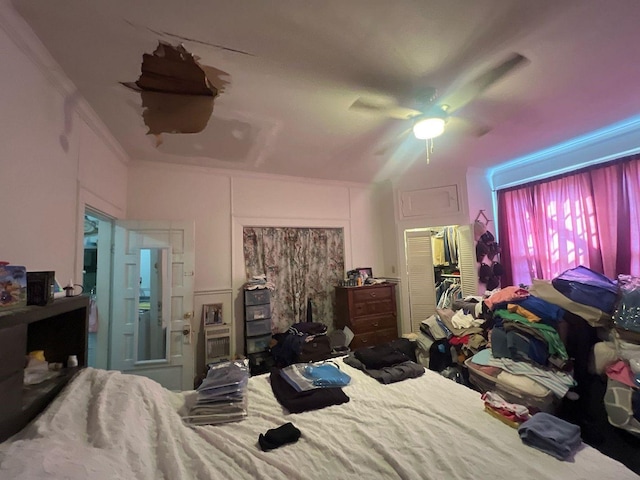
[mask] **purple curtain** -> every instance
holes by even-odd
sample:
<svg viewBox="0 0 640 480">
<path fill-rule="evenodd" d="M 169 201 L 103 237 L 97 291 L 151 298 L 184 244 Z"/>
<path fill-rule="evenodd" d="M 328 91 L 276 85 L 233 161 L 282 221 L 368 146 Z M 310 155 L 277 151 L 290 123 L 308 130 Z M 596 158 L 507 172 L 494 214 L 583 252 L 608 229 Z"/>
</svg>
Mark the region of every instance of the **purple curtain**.
<svg viewBox="0 0 640 480">
<path fill-rule="evenodd" d="M 569 268 L 584 265 L 613 279 L 622 273 L 640 276 L 640 154 L 602 166 L 597 166 L 568 175 L 509 189 L 498 191 L 498 207 L 500 242 L 503 248 L 501 259 L 506 271 L 504 284 L 531 284 L 533 278 L 553 278 Z"/>
</svg>

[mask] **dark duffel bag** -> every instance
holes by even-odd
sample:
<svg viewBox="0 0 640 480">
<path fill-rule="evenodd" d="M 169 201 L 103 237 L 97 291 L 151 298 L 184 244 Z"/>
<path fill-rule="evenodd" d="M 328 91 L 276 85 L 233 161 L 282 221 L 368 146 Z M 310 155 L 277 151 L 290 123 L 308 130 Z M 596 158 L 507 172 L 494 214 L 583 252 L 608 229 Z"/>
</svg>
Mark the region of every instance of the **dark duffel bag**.
<svg viewBox="0 0 640 480">
<path fill-rule="evenodd" d="M 565 296 L 578 303 L 591 306 L 599 309 L 607 313 L 612 313 L 616 304 L 618 296 L 618 286 L 610 279 L 603 275 L 583 266 L 580 266 L 567 270 L 552 280 L 552 285 Z"/>
<path fill-rule="evenodd" d="M 329 337 L 325 334 L 321 335 L 310 336 L 304 339 L 306 340 L 301 345 L 300 352 L 297 359 L 297 363 L 313 362 L 328 359 L 331 353 L 331 346 Z"/>
</svg>

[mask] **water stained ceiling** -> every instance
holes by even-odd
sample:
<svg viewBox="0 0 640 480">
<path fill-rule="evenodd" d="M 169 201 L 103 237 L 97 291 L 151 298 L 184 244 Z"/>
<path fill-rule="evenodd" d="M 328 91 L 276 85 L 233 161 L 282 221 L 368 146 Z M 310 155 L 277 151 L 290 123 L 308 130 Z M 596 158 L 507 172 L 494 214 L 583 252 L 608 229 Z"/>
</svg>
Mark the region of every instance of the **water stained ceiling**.
<svg viewBox="0 0 640 480">
<path fill-rule="evenodd" d="M 640 28 L 640 3 L 635 0 L 535 0 L 325 0 L 321 2 L 301 2 L 297 0 L 231 0 L 178 2 L 166 0 L 109 0 L 52 2 L 48 0 L 13 0 L 15 6 L 111 132 L 132 159 L 195 165 L 325 179 L 370 182 L 406 173 L 432 174 L 440 168 L 485 167 L 516 158 L 640 113 Z M 406 133 L 413 121 L 388 117 L 388 112 L 423 110 L 429 97 L 460 100 L 465 90 L 516 52 L 528 61 L 476 91 L 455 111 L 442 136 L 435 139 L 430 165 L 425 166 L 425 143 Z M 143 61 L 160 49 L 159 55 L 182 55 L 203 73 L 201 94 L 193 94 L 190 102 L 175 97 L 184 94 L 159 92 L 141 82 Z M 356 103 L 374 108 L 351 108 Z"/>
</svg>

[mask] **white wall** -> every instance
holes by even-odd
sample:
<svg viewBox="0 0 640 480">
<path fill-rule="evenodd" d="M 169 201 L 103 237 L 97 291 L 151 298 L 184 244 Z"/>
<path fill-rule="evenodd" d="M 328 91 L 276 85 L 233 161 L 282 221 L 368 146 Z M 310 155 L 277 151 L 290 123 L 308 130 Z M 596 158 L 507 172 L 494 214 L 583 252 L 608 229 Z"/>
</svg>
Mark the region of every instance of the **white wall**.
<svg viewBox="0 0 640 480">
<path fill-rule="evenodd" d="M 2 125 L 0 132 L 0 200 L 2 207 L 0 234 L 0 260 L 23 265 L 29 270 L 54 270 L 60 282 L 81 278 L 82 215 L 85 200 L 114 216 L 123 216 L 126 209 L 126 158 L 113 142 L 93 113 L 77 96 L 74 88 L 30 29 L 7 2 L 1 2 L 0 7 L 0 70 Z"/>
<path fill-rule="evenodd" d="M 128 219 L 141 219 L 194 220 L 196 227 L 196 261 L 195 284 L 196 296 L 232 295 L 236 351 L 242 351 L 242 285 L 246 282 L 242 242 L 242 228 L 246 226 L 343 227 L 345 238 L 345 267 L 371 266 L 375 272 L 383 269 L 380 227 L 374 206 L 373 190 L 365 185 L 318 181 L 278 176 L 257 175 L 198 167 L 139 162 L 132 162 L 129 172 Z M 194 325 L 201 345 L 202 337 L 200 321 L 201 312 L 195 312 L 198 325 Z"/>
<path fill-rule="evenodd" d="M 409 313 L 409 295 L 405 260 L 406 256 L 404 236 L 404 231 L 408 229 L 452 225 L 468 224 L 470 216 L 467 189 L 467 179 L 464 173 L 435 165 L 430 165 L 429 174 L 420 176 L 408 174 L 392 181 L 390 185 L 381 185 L 378 189 L 378 202 L 382 213 L 381 226 L 384 236 L 385 267 L 389 275 L 399 279 L 399 304 L 401 333 L 411 332 Z M 389 202 L 393 202 L 393 215 L 389 210 Z M 390 259 L 391 252 L 395 247 L 395 255 Z M 393 239 L 388 232 L 393 232 Z"/>
</svg>

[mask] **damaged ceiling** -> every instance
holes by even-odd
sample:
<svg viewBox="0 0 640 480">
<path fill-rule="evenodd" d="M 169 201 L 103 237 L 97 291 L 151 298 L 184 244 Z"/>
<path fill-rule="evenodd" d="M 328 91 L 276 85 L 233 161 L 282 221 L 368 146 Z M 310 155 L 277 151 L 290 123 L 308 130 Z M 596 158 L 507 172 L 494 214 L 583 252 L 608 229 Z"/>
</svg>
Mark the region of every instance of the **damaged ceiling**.
<svg viewBox="0 0 640 480">
<path fill-rule="evenodd" d="M 48 0 L 13 0 L 15 6 L 79 90 L 65 101 L 65 109 L 71 108 L 79 94 L 88 101 L 133 161 L 144 160 L 326 179 L 370 182 L 404 174 L 432 175 L 441 168 L 486 167 L 556 144 L 640 113 L 640 30 L 636 26 L 640 8 L 638 0 L 535 0 L 327 0 L 311 3 L 294 0 L 194 1 L 187 4 L 165 0 L 129 2 L 123 0 L 65 1 L 65 8 Z M 435 139 L 430 166 L 425 163 L 425 143 L 406 133 L 412 122 L 387 117 L 379 109 L 422 109 L 428 95 L 447 99 L 458 94 L 517 51 L 527 62 L 477 90 L 448 123 L 443 135 Z M 60 140 L 64 149 L 73 125 L 68 122 Z M 351 108 L 358 101 L 375 109 Z"/>
</svg>

